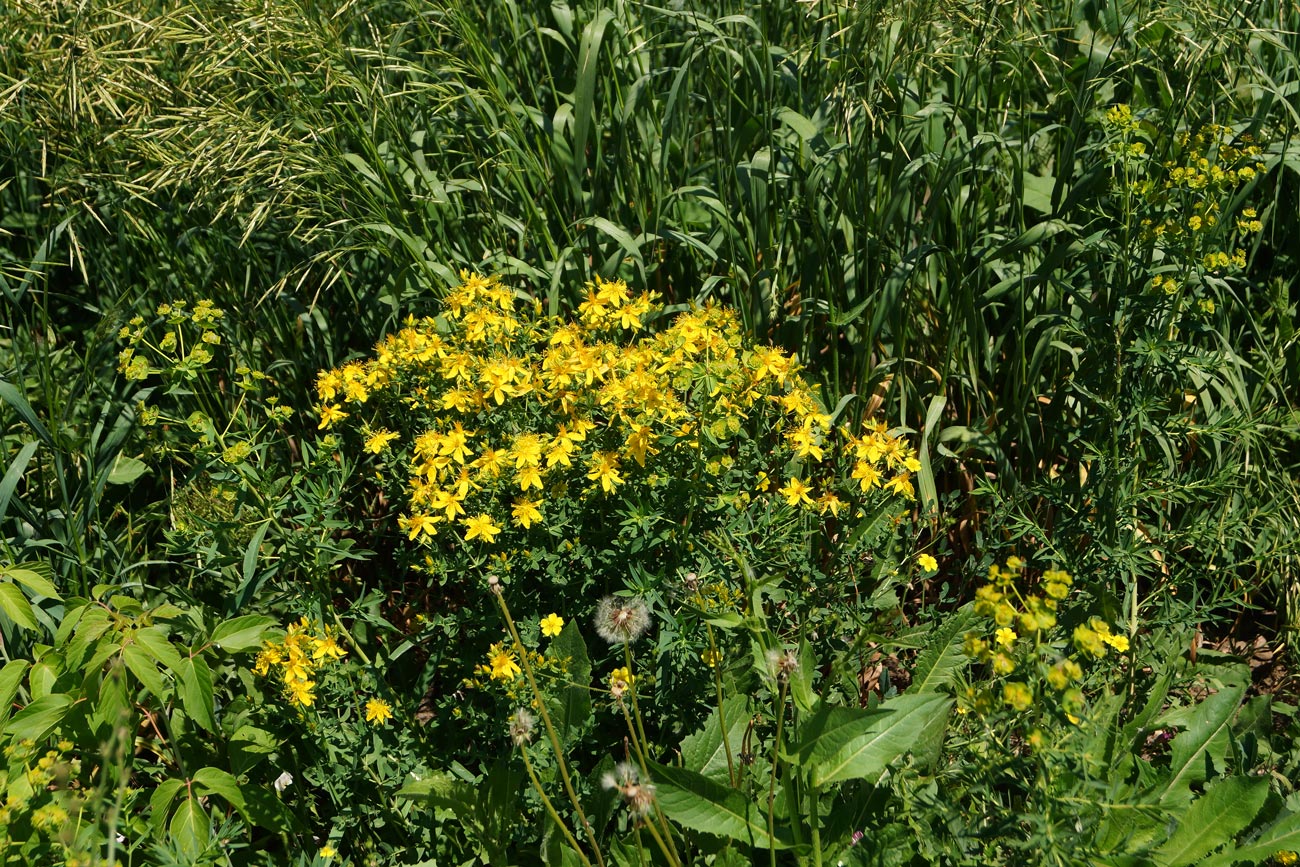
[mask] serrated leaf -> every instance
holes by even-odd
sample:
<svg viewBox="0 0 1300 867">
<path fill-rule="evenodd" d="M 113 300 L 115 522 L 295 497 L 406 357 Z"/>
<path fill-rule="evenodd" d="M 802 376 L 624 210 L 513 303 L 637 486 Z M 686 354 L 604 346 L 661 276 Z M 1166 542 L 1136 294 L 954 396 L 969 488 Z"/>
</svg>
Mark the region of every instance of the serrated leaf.
<svg viewBox="0 0 1300 867">
<path fill-rule="evenodd" d="M 1245 683 L 1223 689 L 1201 702 L 1186 729 L 1175 737 L 1171 745 L 1169 776 L 1154 788 L 1150 800 L 1154 802 L 1166 802 L 1174 798 L 1190 796 L 1190 786 L 1204 781 L 1207 776 L 1205 764 L 1207 755 L 1215 741 L 1226 732 L 1245 692 Z"/>
<path fill-rule="evenodd" d="M 167 630 L 161 626 L 153 626 L 136 630 L 131 635 L 135 645 L 140 647 L 147 652 L 150 657 L 174 673 L 179 671 L 182 662 L 180 654 L 170 640 Z"/>
<path fill-rule="evenodd" d="M 153 658 L 141 647 L 135 644 L 128 644 L 122 648 L 122 658 L 128 670 L 137 678 L 147 691 L 160 699 L 165 699 L 169 694 L 166 683 Z"/>
<path fill-rule="evenodd" d="M 0 584 L 0 610 L 16 624 L 26 629 L 37 630 L 39 626 L 32 609 L 31 604 L 16 584 L 4 582 Z"/>
<path fill-rule="evenodd" d="M 649 766 L 659 805 L 667 816 L 684 827 L 720 836 L 760 848 L 788 848 L 790 843 L 779 834 L 775 840 L 769 837 L 765 811 L 741 792 L 692 771 L 650 762 Z"/>
<path fill-rule="evenodd" d="M 835 719 L 835 723 L 818 734 L 807 754 L 813 786 L 818 786 L 849 779 L 877 780 L 890 763 L 905 753 L 934 726 L 944 721 L 952 701 L 940 694 L 901 695 L 871 711 L 852 711 Z"/>
<path fill-rule="evenodd" d="M 1229 848 L 1224 852 L 1202 860 L 1197 867 L 1231 867 L 1242 864 L 1257 864 L 1271 858 L 1280 851 L 1295 851 L 1300 848 L 1300 813 L 1285 816 L 1264 830 L 1249 844 L 1238 848 Z"/>
<path fill-rule="evenodd" d="M 225 621 L 217 626 L 212 635 L 212 642 L 223 650 L 232 653 L 237 653 L 260 647 L 262 643 L 262 636 L 276 621 L 272 618 L 261 615 L 243 615 Z"/>
<path fill-rule="evenodd" d="M 708 778 L 730 782 L 730 771 L 722 734 L 722 720 L 716 706 L 706 720 L 702 729 L 684 739 L 681 746 L 682 759 L 687 768 Z M 721 716 L 725 717 L 728 734 L 727 743 L 731 746 L 732 762 L 735 763 L 742 746 L 749 719 L 747 696 L 737 695 L 728 698 L 723 702 Z"/>
<path fill-rule="evenodd" d="M 50 694 L 32 702 L 17 713 L 13 717 L 5 726 L 3 731 L 15 741 L 29 740 L 38 742 L 48 735 L 63 719 L 73 703 L 72 697 L 65 694 Z"/>
<path fill-rule="evenodd" d="M 948 619 L 933 635 L 931 640 L 917 657 L 912 673 L 913 679 L 906 692 L 910 694 L 932 693 L 951 682 L 955 676 L 970 662 L 963 649 L 964 633 L 973 616 L 970 608 L 963 608 Z"/>
<path fill-rule="evenodd" d="M 1189 867 L 1224 844 L 1229 843 L 1254 820 L 1268 794 L 1269 784 L 1266 778 L 1236 776 L 1223 779 L 1208 787 L 1203 795 L 1194 802 L 1180 821 L 1177 831 L 1162 845 L 1150 854 L 1157 867 Z"/>
<path fill-rule="evenodd" d="M 63 601 L 52 582 L 34 570 L 19 568 L 10 568 L 3 570 L 3 574 L 10 579 L 29 588 L 38 595 L 56 600 Z"/>
</svg>

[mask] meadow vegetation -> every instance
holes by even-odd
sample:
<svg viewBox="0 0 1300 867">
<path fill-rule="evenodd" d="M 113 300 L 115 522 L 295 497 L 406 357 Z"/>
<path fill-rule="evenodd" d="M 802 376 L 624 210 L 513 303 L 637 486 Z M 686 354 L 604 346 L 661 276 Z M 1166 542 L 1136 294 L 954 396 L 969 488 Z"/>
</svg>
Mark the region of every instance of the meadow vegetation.
<svg viewBox="0 0 1300 867">
<path fill-rule="evenodd" d="M 0 864 L 78 865 L 749 865 L 1170 867 L 1297 863 L 1300 809 L 1295 637 L 1300 624 L 1300 222 L 1300 11 L 1288 0 L 891 0 L 645 4 L 621 0 L 323 0 L 11 0 L 0 13 Z"/>
</svg>

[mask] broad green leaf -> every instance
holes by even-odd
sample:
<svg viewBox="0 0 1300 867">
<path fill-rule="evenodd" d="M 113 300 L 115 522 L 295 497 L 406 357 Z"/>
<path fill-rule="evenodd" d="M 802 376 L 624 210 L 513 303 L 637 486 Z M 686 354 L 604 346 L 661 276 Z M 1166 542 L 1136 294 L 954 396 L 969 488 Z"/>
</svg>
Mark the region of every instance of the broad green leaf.
<svg viewBox="0 0 1300 867">
<path fill-rule="evenodd" d="M 61 601 L 61 597 L 51 581 L 34 570 L 15 567 L 3 570 L 5 576 L 12 580 L 29 588 L 37 595 Z"/>
<path fill-rule="evenodd" d="M 242 725 L 231 735 L 229 743 L 229 752 L 231 768 L 237 774 L 243 774 L 261 762 L 267 756 L 277 749 L 279 742 L 272 734 L 262 729 L 249 725 Z"/>
<path fill-rule="evenodd" d="M 1189 796 L 1190 785 L 1205 781 L 1207 754 L 1217 739 L 1225 734 L 1244 695 L 1245 683 L 1223 689 L 1198 704 L 1190 724 L 1172 742 L 1168 777 L 1154 787 L 1150 800 L 1154 802 L 1167 802 L 1176 798 Z"/>
<path fill-rule="evenodd" d="M 1204 794 L 1194 802 L 1182 818 L 1176 832 L 1150 855 L 1157 867 L 1187 867 L 1196 863 L 1219 847 L 1231 841 L 1254 820 L 1268 794 L 1269 784 L 1267 778 L 1236 776 L 1220 780 L 1207 788 Z"/>
<path fill-rule="evenodd" d="M 135 645 L 140 647 L 147 652 L 150 657 L 172 672 L 178 672 L 182 661 L 179 653 L 169 637 L 166 628 L 159 626 L 152 626 L 136 630 L 132 635 Z"/>
<path fill-rule="evenodd" d="M 25 659 L 15 659 L 7 663 L 0 671 L 0 723 L 7 720 L 13 709 L 13 703 L 29 664 Z"/>
<path fill-rule="evenodd" d="M 15 741 L 29 740 L 38 742 L 48 735 L 64 718 L 73 703 L 72 697 L 65 694 L 50 694 L 32 702 L 15 714 L 4 727 L 4 731 Z"/>
<path fill-rule="evenodd" d="M 161 781 L 150 796 L 150 822 L 156 833 L 164 828 L 172 806 L 178 794 L 185 785 L 183 780 L 174 778 Z"/>
<path fill-rule="evenodd" d="M 261 615 L 243 615 L 225 621 L 217 626 L 212 635 L 212 642 L 226 652 L 237 653 L 260 647 L 262 643 L 262 636 L 276 621 L 272 618 Z"/>
<path fill-rule="evenodd" d="M 940 694 L 898 696 L 873 711 L 855 711 L 836 720 L 837 724 L 820 733 L 811 747 L 809 761 L 812 784 L 818 786 L 849 779 L 877 780 L 888 764 L 907 752 L 913 744 L 945 720 L 952 701 Z"/>
<path fill-rule="evenodd" d="M 39 625 L 33 612 L 31 604 L 18 586 L 12 583 L 4 582 L 0 584 L 0 610 L 19 626 L 31 630 L 37 630 Z"/>
<path fill-rule="evenodd" d="M 180 850 L 193 860 L 209 845 L 211 834 L 210 820 L 206 812 L 199 803 L 197 796 L 192 794 L 182 801 L 171 821 L 169 827 L 170 836 Z"/>
<path fill-rule="evenodd" d="M 797 654 L 797 665 L 794 671 L 790 674 L 788 682 L 790 696 L 801 713 L 811 713 L 817 701 L 817 697 L 813 690 L 813 674 L 816 667 L 816 658 L 807 639 L 803 638 L 800 642 Z"/>
<path fill-rule="evenodd" d="M 695 772 L 650 762 L 649 766 L 659 805 L 667 816 L 684 827 L 717 835 L 760 848 L 788 848 L 788 842 L 780 833 L 774 841 L 768 835 L 765 811 L 742 793 Z"/>
<path fill-rule="evenodd" d="M 722 723 L 719 708 L 715 707 L 706 720 L 702 729 L 684 739 L 681 746 L 683 762 L 687 768 L 706 777 L 720 781 L 729 782 L 730 771 L 722 735 Z M 749 720 L 747 696 L 736 695 L 726 698 L 721 709 L 728 732 L 728 743 L 731 747 L 732 764 L 738 766 L 740 752 Z"/>
<path fill-rule="evenodd" d="M 125 456 L 119 454 L 116 459 L 112 468 L 107 477 L 107 484 L 123 485 L 133 483 L 149 470 L 149 466 L 144 462 L 138 459 Z"/>
<path fill-rule="evenodd" d="M 220 796 L 234 807 L 242 812 L 245 806 L 245 798 L 237 781 L 229 772 L 213 767 L 203 767 L 196 772 L 193 779 L 195 790 L 200 794 L 215 794 Z"/>
<path fill-rule="evenodd" d="M 1285 816 L 1263 831 L 1250 843 L 1239 848 L 1230 848 L 1223 852 L 1201 861 L 1198 867 L 1231 867 L 1242 864 L 1258 864 L 1273 857 L 1280 851 L 1293 851 L 1300 850 L 1300 812 Z"/>
<path fill-rule="evenodd" d="M 210 732 L 215 732 L 213 680 L 210 666 L 200 657 L 183 660 L 179 674 L 181 682 L 181 700 L 184 710 L 197 725 Z"/>
<path fill-rule="evenodd" d="M 964 633 L 972 618 L 971 610 L 967 607 L 949 617 L 933 635 L 930 641 L 918 656 L 912 672 L 913 679 L 907 690 L 909 694 L 931 693 L 952 682 L 954 676 L 968 665 L 969 659 L 962 648 Z"/>
<path fill-rule="evenodd" d="M 140 682 L 148 692 L 160 699 L 165 699 L 170 693 L 166 683 L 153 658 L 141 646 L 134 644 L 128 644 L 122 648 L 122 658 L 127 668 Z"/>
</svg>

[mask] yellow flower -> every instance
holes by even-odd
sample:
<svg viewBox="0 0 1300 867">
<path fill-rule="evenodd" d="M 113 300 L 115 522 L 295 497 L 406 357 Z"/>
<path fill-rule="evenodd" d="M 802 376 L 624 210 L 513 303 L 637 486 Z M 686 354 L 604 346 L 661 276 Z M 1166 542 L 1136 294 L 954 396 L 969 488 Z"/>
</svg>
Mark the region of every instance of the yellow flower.
<svg viewBox="0 0 1300 867">
<path fill-rule="evenodd" d="M 381 725 L 386 723 L 393 715 L 391 705 L 382 699 L 372 698 L 366 702 L 365 709 L 365 722 Z"/>
<path fill-rule="evenodd" d="M 559 635 L 563 628 L 565 621 L 558 614 L 552 613 L 541 619 L 540 624 L 542 635 L 546 637 L 554 637 Z"/>
<path fill-rule="evenodd" d="M 335 423 L 343 419 L 348 417 L 349 414 L 340 410 L 337 406 L 330 404 L 326 404 L 322 406 L 320 411 L 321 421 L 318 426 L 318 430 L 322 430 L 330 427 Z"/>
<path fill-rule="evenodd" d="M 466 528 L 465 541 L 471 541 L 479 537 L 490 544 L 501 531 L 495 524 L 490 516 L 485 514 L 480 514 L 474 517 L 466 519 L 461 522 Z"/>
<path fill-rule="evenodd" d="M 598 452 L 593 456 L 590 469 L 586 478 L 593 480 L 599 480 L 603 491 L 607 493 L 613 492 L 618 485 L 624 483 L 619 471 L 617 456 L 609 452 Z"/>
<path fill-rule="evenodd" d="M 331 844 L 323 845 L 319 851 L 320 857 L 327 860 L 336 856 L 337 852 Z"/>
<path fill-rule="evenodd" d="M 400 434 L 385 429 L 372 433 L 366 440 L 364 444 L 364 449 L 370 453 L 378 455 L 387 448 L 389 443 L 399 438 Z"/>
<path fill-rule="evenodd" d="M 1009 628 L 1004 627 L 998 629 L 995 634 L 995 639 L 998 644 L 1005 648 L 1010 648 L 1018 637 L 1016 632 Z"/>
<path fill-rule="evenodd" d="M 541 523 L 542 515 L 537 503 L 525 498 L 515 500 L 512 510 L 512 516 L 515 522 L 525 529 L 530 529 L 533 523 Z"/>
<path fill-rule="evenodd" d="M 779 494 L 785 498 L 788 505 L 795 506 L 802 504 L 812 506 L 813 502 L 808 495 L 811 488 L 797 477 L 792 477 L 786 486 L 778 490 Z"/>
<path fill-rule="evenodd" d="M 502 648 L 501 643 L 490 645 L 488 656 L 488 663 L 491 679 L 506 681 L 512 680 L 523 671 L 518 665 L 513 654 Z"/>
<path fill-rule="evenodd" d="M 937 571 L 938 565 L 937 561 L 931 554 L 922 554 L 918 556 L 917 561 L 923 570 L 929 572 L 933 572 Z"/>
</svg>

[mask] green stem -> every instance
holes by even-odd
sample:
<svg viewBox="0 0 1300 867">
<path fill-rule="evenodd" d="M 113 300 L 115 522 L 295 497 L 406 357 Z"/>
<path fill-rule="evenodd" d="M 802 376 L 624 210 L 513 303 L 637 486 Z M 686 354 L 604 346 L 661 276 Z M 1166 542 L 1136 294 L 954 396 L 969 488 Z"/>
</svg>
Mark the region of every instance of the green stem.
<svg viewBox="0 0 1300 867">
<path fill-rule="evenodd" d="M 546 809 L 551 818 L 560 829 L 571 847 L 586 867 L 591 867 L 591 863 L 580 847 L 576 839 L 566 824 L 558 814 L 553 804 L 545 792 L 531 762 L 526 745 L 520 742 L 520 751 L 530 780 L 535 790 L 541 798 Z"/>
<path fill-rule="evenodd" d="M 537 685 L 532 665 L 518 632 L 503 594 L 498 587 L 491 591 L 495 596 L 512 638 L 514 648 L 520 659 L 531 690 L 537 702 L 537 707 L 556 757 L 557 764 L 566 793 L 584 829 L 600 867 L 606 866 L 595 834 L 581 806 L 568 771 L 560 741 L 556 733 L 541 692 Z"/>
<path fill-rule="evenodd" d="M 786 695 L 788 683 L 782 680 L 779 692 L 779 700 L 776 708 L 777 720 L 773 749 L 770 775 L 768 799 L 767 822 L 769 837 L 769 858 L 771 867 L 776 867 L 775 829 L 774 816 L 775 791 L 782 733 Z"/>
</svg>

